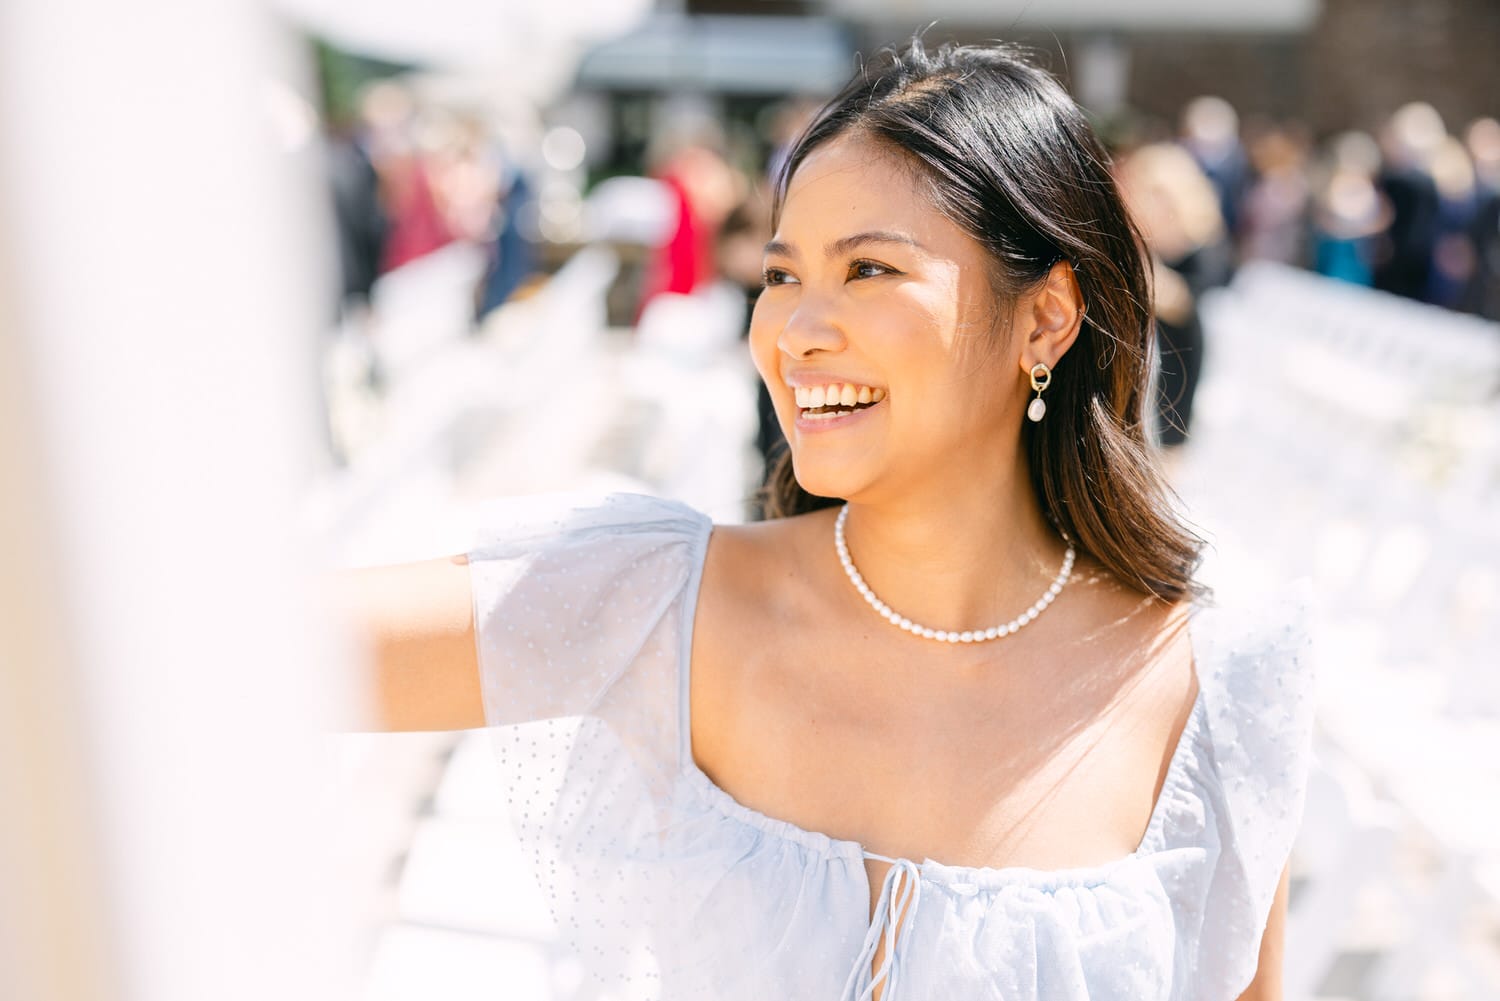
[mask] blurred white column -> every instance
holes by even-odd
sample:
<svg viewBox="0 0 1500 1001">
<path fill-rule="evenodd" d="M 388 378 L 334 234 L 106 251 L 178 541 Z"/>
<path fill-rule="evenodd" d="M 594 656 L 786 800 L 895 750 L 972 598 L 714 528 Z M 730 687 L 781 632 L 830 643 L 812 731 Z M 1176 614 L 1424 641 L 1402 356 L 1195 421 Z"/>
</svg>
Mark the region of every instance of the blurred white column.
<svg viewBox="0 0 1500 1001">
<path fill-rule="evenodd" d="M 321 885 L 320 731 L 344 682 L 324 656 L 301 594 L 304 577 L 290 525 L 314 463 L 317 306 L 311 282 L 327 270 L 317 253 L 324 236 L 310 180 L 277 145 L 262 108 L 272 80 L 296 76 L 294 53 L 260 6 L 242 0 L 114 3 L 97 0 L 19 0 L 0 6 L 0 997 L 54 1001 L 222 1001 L 339 996 L 330 907 Z"/>
</svg>

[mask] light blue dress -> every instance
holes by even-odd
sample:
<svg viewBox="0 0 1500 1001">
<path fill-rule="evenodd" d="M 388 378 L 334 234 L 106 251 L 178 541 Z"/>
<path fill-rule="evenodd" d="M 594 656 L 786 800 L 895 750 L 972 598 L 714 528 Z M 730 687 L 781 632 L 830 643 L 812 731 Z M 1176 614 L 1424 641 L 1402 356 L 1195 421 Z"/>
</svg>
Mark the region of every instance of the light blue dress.
<svg viewBox="0 0 1500 1001">
<path fill-rule="evenodd" d="M 959 867 L 928 859 L 897 859 L 890 867 L 872 920 L 865 848 L 755 812 L 716 786 L 691 758 L 688 688 L 691 629 L 711 521 L 690 506 L 645 496 L 557 494 L 503 501 L 486 513 L 484 538 L 469 553 L 485 707 L 516 829 L 557 926 L 584 970 L 584 997 L 663 1001 L 868 998 L 879 983 L 885 1000 L 1046 1001 L 1233 1001 L 1256 973 L 1261 932 L 1299 824 L 1311 751 L 1312 677 L 1299 659 L 1295 607 L 1263 607 L 1250 617 L 1198 605 L 1189 620 L 1200 689 L 1139 848 L 1112 863 L 1060 870 Z M 892 906 L 909 900 L 907 919 L 893 926 Z M 885 938 L 884 964 L 872 973 L 873 950 Z"/>
</svg>

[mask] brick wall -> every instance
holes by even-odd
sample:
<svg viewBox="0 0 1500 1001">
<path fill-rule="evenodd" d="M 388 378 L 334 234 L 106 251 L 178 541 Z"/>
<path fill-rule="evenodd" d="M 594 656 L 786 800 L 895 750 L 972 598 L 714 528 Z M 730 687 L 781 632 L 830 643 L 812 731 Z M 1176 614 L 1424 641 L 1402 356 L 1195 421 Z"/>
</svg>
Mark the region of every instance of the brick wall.
<svg viewBox="0 0 1500 1001">
<path fill-rule="evenodd" d="M 1416 99 L 1429 101 L 1441 112 L 1451 131 L 1482 114 L 1500 115 L 1500 0 L 1324 0 L 1324 15 L 1307 42 L 1304 67 L 1311 119 L 1315 125 L 1336 127 L 1343 123 L 1372 127 L 1405 102 Z"/>
<path fill-rule="evenodd" d="M 1134 108 L 1174 123 L 1181 106 L 1195 96 L 1214 93 L 1229 100 L 1247 117 L 1299 118 L 1321 135 L 1353 127 L 1373 129 L 1392 111 L 1409 100 L 1424 99 L 1436 106 L 1452 131 L 1481 114 L 1500 115 L 1500 0 L 1322 0 L 1321 15 L 1303 34 L 1241 34 L 1190 32 L 1136 32 L 1123 36 L 1131 51 L 1129 99 Z M 1005 36 L 1041 50 L 1049 67 L 1066 79 L 1066 55 L 1076 50 L 1078 38 L 1066 32 L 1011 34 Z M 866 49 L 907 38 L 915 24 L 868 26 L 862 36 Z M 928 37 L 978 41 L 994 36 L 1002 27 L 969 25 L 956 30 L 940 23 Z"/>
</svg>

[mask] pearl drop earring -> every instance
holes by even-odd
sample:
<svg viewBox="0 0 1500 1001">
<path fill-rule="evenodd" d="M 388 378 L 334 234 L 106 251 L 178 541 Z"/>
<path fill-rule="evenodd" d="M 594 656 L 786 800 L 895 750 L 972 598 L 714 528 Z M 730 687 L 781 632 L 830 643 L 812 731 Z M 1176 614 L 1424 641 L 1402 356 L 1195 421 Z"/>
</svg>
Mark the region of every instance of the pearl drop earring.
<svg viewBox="0 0 1500 1001">
<path fill-rule="evenodd" d="M 1033 422 L 1040 422 L 1044 417 L 1046 410 L 1046 403 L 1041 397 L 1042 391 L 1047 388 L 1051 380 L 1051 372 L 1047 365 L 1040 362 L 1033 366 L 1030 372 L 1030 381 L 1032 389 L 1037 392 L 1038 396 L 1029 403 L 1027 410 L 1027 416 Z"/>
</svg>

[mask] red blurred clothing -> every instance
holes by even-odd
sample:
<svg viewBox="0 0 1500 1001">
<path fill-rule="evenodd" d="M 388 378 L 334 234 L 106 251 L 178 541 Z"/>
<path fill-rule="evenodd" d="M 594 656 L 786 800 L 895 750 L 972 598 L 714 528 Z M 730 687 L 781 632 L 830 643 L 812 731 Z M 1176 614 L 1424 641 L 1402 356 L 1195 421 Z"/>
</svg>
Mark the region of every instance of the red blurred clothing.
<svg viewBox="0 0 1500 1001">
<path fill-rule="evenodd" d="M 693 145 L 679 150 L 663 167 L 659 178 L 669 191 L 677 211 L 674 228 L 665 243 L 655 249 L 646 274 L 642 298 L 642 311 L 651 298 L 664 292 L 691 293 L 712 281 L 717 275 L 715 246 L 719 229 L 728 213 L 743 197 L 741 178 L 720 154 L 704 146 Z"/>
<path fill-rule="evenodd" d="M 654 250 L 648 268 L 641 301 L 642 311 L 651 299 L 664 292 L 689 294 L 712 276 L 712 226 L 695 209 L 685 181 L 677 172 L 670 172 L 661 179 L 672 193 L 677 213 L 676 223 L 669 239 Z"/>
<path fill-rule="evenodd" d="M 418 157 L 408 156 L 382 164 L 382 185 L 389 222 L 389 228 L 382 256 L 381 271 L 387 272 L 451 243 L 453 237 L 438 206 L 427 171 Z"/>
</svg>

